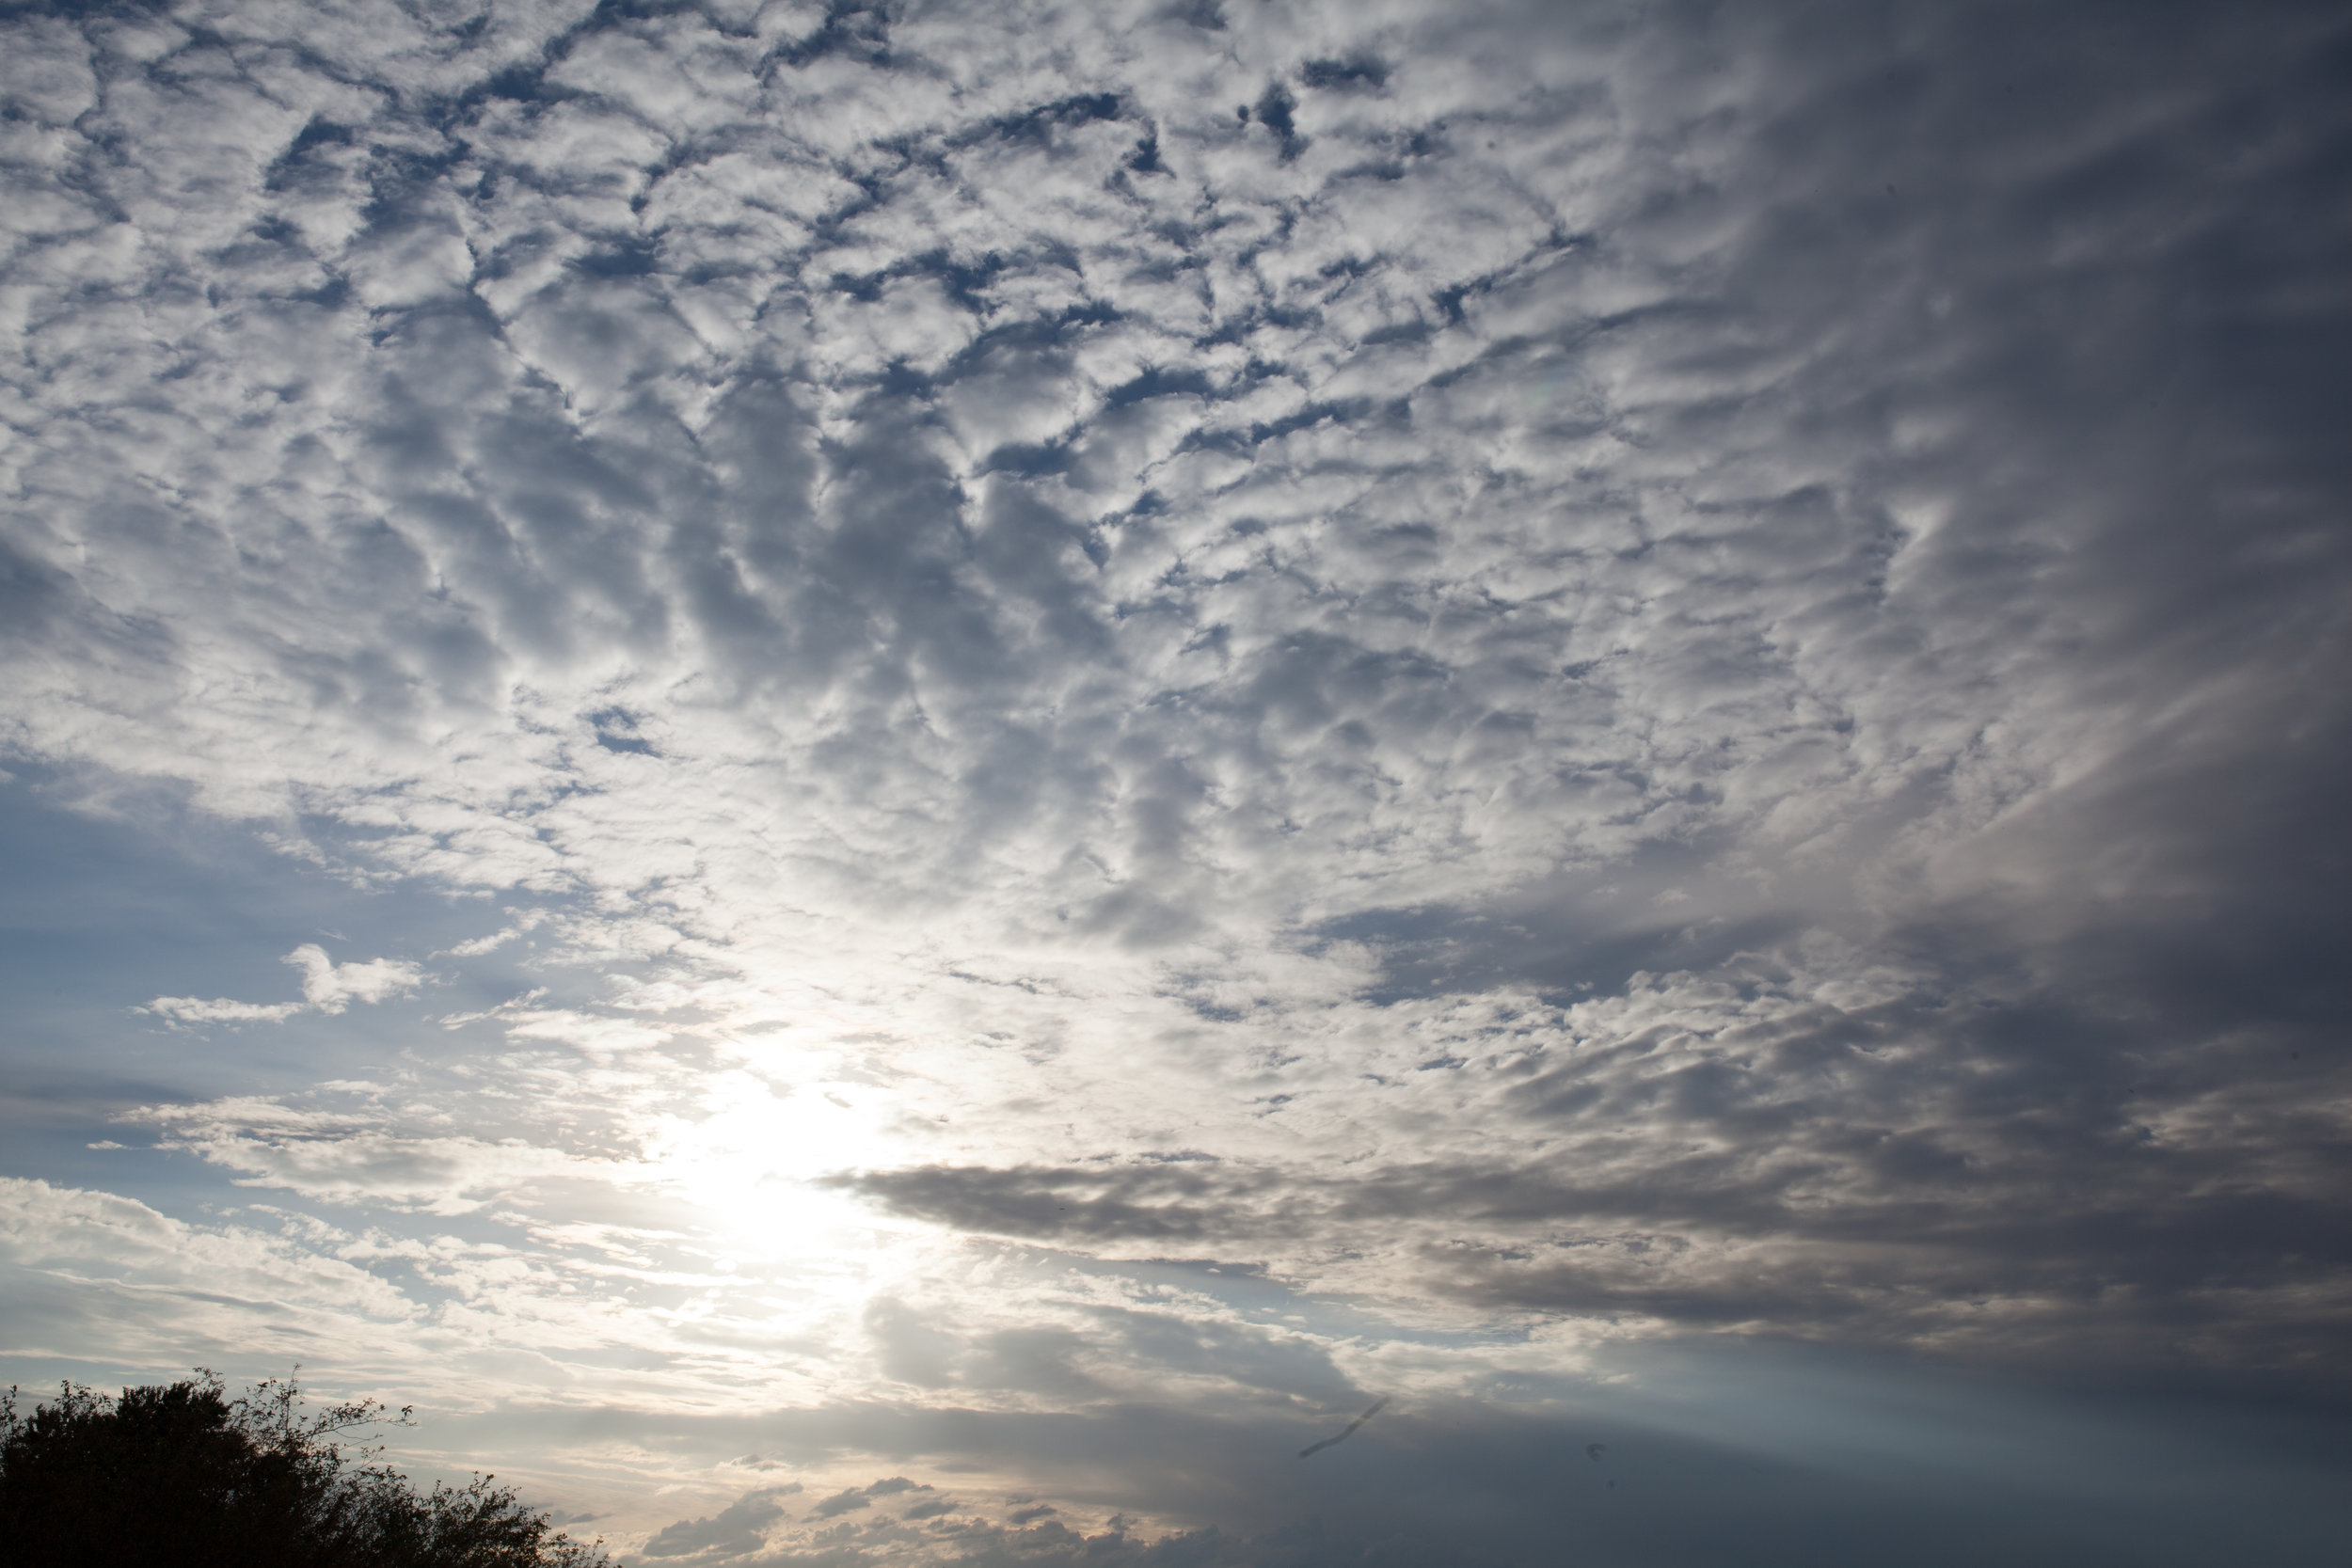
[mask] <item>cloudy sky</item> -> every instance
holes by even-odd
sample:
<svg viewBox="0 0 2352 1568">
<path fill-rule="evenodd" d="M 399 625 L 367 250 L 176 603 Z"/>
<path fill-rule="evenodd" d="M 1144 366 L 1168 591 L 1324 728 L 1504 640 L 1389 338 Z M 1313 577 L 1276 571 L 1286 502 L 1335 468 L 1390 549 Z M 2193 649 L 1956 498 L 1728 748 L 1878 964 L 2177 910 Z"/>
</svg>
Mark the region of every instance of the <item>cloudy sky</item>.
<svg viewBox="0 0 2352 1568">
<path fill-rule="evenodd" d="M 392 1457 L 424 1474 L 489 1467 L 644 1565 L 2340 1562 L 2352 1439 L 2352 22 L 2337 5 L 1499 2 L 129 0 L 0 8 L 0 1375 L 23 1383 L 282 1373 L 420 1408 Z"/>
</svg>

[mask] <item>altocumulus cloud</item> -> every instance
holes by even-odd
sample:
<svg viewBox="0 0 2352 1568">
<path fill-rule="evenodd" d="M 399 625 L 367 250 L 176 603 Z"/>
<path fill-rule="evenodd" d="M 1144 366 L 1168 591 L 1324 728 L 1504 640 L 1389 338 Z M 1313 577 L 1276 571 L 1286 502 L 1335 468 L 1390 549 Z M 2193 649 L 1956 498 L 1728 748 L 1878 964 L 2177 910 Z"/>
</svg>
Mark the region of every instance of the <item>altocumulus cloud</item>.
<svg viewBox="0 0 2352 1568">
<path fill-rule="evenodd" d="M 586 1400 L 556 1367 L 631 1367 L 616 1396 L 647 1412 L 828 1409 L 844 1436 L 794 1449 L 823 1511 L 771 1488 L 644 1520 L 646 1553 L 684 1560 L 1179 1560 L 1119 1506 L 1244 1531 L 1185 1549 L 1343 1561 L 1180 1465 L 1265 1421 L 1281 1454 L 1391 1387 L 1436 1402 L 1648 1337 L 1738 1333 L 2175 1386 L 2345 1387 L 2347 697 L 2352 32 L 2333 6 L 1706 6 L 214 5 L 10 10 L 6 27 L 4 739 L 56 797 L 115 812 L 146 789 L 241 827 L 354 889 L 421 888 L 501 914 L 434 954 L 514 981 L 501 999 L 428 1020 L 421 965 L 296 948 L 302 1003 L 153 997 L 151 1021 L 407 1029 L 382 1072 L 177 1099 L 142 1082 L 117 1108 L 236 1182 L 316 1207 L 207 1221 L 35 1181 L 8 1200 L 13 1254 L 50 1303 L 112 1234 L 104 1335 L 157 1345 L 177 1226 L 286 1314 L 401 1326 L 370 1365 L 418 1377 L 464 1346 L 497 1399 Z M 1069 1519 L 1016 1518 L 1016 1473 L 1077 1476 L 1085 1446 L 954 1424 L 1182 1406 L 1198 1423 L 1117 1449 L 1136 1488 L 1070 1480 Z M 859 1477 L 993 1444 L 1003 1485 L 967 1515 L 890 1511 Z M 1420 1442 L 1408 1409 L 1344 1451 Z M 642 1465 L 711 1484 L 691 1443 Z"/>
</svg>

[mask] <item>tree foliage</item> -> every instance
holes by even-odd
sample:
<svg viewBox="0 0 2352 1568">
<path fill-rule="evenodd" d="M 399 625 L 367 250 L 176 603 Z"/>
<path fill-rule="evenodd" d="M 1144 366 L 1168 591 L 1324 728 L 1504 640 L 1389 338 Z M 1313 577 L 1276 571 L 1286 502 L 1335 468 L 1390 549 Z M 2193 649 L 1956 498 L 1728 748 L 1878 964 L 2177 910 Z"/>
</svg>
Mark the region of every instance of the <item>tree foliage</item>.
<svg viewBox="0 0 2352 1568">
<path fill-rule="evenodd" d="M 488 1476 L 422 1493 L 357 1438 L 372 1427 L 410 1424 L 410 1415 L 368 1400 L 305 1414 L 296 1383 L 270 1379 L 232 1402 L 218 1377 L 199 1369 L 198 1376 L 167 1386 L 127 1388 L 116 1399 L 67 1382 L 56 1401 L 21 1415 L 15 1388 L 0 1399 L 0 1559 L 24 1568 L 600 1568 L 608 1562 L 599 1547 L 573 1542 Z"/>
</svg>

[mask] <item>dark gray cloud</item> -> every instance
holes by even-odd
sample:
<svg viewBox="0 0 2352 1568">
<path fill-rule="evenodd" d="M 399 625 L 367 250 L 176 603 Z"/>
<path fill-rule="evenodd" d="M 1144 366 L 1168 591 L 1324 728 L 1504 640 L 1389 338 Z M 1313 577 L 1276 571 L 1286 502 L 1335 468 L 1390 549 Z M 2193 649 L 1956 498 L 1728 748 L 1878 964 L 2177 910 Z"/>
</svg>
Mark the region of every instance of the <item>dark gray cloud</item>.
<svg viewBox="0 0 2352 1568">
<path fill-rule="evenodd" d="M 1309 1445 L 1299 1451 L 1299 1457 L 1304 1459 L 1344 1441 L 1380 1412 L 1390 1402 L 1386 1397 L 1375 1402 L 1337 1434 Z"/>
<path fill-rule="evenodd" d="M 757 1549 L 763 1540 L 762 1529 L 781 1516 L 784 1510 L 774 1497 L 800 1490 L 796 1485 L 753 1492 L 714 1515 L 691 1521 L 681 1520 L 656 1532 L 642 1548 L 643 1554 L 654 1558 L 678 1558 L 691 1556 L 731 1557 Z"/>
<path fill-rule="evenodd" d="M 830 1519 L 845 1513 L 872 1507 L 876 1500 L 913 1491 L 930 1491 L 931 1487 L 912 1481 L 904 1477 L 891 1477 L 870 1483 L 863 1487 L 845 1489 L 816 1503 L 809 1511 L 810 1518 Z"/>
</svg>

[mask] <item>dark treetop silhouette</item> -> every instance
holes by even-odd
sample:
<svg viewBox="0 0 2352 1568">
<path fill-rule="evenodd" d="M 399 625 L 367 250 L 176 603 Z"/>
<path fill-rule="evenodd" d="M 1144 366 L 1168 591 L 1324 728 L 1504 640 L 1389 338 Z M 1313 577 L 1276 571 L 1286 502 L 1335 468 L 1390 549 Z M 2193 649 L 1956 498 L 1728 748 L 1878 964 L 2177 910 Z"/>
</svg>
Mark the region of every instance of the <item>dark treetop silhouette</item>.
<svg viewBox="0 0 2352 1568">
<path fill-rule="evenodd" d="M 351 1442 L 368 1427 L 408 1420 L 373 1402 L 341 1404 L 306 1416 L 295 1382 L 270 1380 L 231 1402 L 217 1376 L 199 1369 L 198 1376 L 165 1386 L 127 1387 L 117 1400 L 68 1382 L 56 1401 L 20 1416 L 14 1388 L 0 1402 L 0 1555 L 11 1567 L 236 1564 L 247 1568 L 603 1568 L 603 1552 L 551 1531 L 548 1519 L 483 1475 L 462 1489 L 437 1483 L 426 1494 L 374 1459 L 381 1449 Z"/>
</svg>

